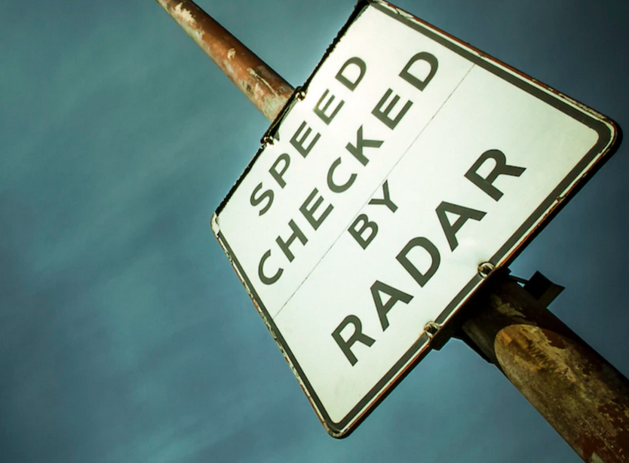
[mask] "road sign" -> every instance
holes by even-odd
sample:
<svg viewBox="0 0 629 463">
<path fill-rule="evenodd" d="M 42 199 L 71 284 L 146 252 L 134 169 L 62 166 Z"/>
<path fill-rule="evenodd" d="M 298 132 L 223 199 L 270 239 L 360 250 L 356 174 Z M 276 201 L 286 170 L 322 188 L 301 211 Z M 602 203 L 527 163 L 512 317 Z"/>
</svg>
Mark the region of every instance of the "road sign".
<svg viewBox="0 0 629 463">
<path fill-rule="evenodd" d="M 337 438 L 347 434 L 429 349 L 431 333 L 444 325 L 479 286 L 488 270 L 507 265 L 609 154 L 617 142 L 618 132 L 612 121 L 383 1 L 362 1 L 316 70 L 270 132 L 267 141 L 214 215 L 211 227 L 328 432 Z"/>
</svg>

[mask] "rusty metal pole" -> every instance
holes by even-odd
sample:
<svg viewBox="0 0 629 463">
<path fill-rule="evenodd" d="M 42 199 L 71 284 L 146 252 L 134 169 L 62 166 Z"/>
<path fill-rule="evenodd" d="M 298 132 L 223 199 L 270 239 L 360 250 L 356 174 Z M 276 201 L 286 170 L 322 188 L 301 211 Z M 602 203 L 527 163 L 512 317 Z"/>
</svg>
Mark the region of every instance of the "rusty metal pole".
<svg viewBox="0 0 629 463">
<path fill-rule="evenodd" d="M 490 359 L 581 457 L 586 463 L 629 463 L 629 381 L 527 292 L 513 281 L 497 276 L 476 294 L 459 316 L 462 329 L 472 346 Z M 285 105 L 294 89 L 258 57 L 190 0 L 156 0 L 179 24 L 267 118 L 272 122 Z"/>
<path fill-rule="evenodd" d="M 483 354 L 488 357 L 579 455 L 586 463 L 629 463 L 629 380 L 618 371 L 517 283 L 498 275 L 496 280 L 487 282 L 488 286 L 472 299 L 461 318 L 463 331 Z"/>
<path fill-rule="evenodd" d="M 156 0 L 232 81 L 263 114 L 269 121 L 273 121 L 280 112 L 293 92 L 294 88 L 250 50 L 193 2 L 189 0 Z"/>
</svg>

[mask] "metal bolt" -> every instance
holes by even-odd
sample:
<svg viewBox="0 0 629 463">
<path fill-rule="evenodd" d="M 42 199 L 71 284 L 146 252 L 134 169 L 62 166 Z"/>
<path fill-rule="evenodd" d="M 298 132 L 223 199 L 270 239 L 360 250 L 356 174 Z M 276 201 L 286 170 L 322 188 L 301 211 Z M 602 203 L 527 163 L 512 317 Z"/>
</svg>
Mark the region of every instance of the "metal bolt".
<svg viewBox="0 0 629 463">
<path fill-rule="evenodd" d="M 478 265 L 478 274 L 484 279 L 488 277 L 495 269 L 495 265 L 490 262 L 484 262 Z"/>
</svg>

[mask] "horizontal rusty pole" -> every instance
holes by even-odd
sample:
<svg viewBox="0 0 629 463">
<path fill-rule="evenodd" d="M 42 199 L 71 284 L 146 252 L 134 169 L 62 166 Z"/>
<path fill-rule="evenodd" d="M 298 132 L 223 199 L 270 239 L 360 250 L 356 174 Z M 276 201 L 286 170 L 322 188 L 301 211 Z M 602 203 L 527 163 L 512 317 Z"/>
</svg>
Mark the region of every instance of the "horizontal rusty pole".
<svg viewBox="0 0 629 463">
<path fill-rule="evenodd" d="M 586 463 L 629 463 L 629 381 L 571 330 L 515 282 L 498 275 L 495 282 L 487 281 L 488 286 L 472 299 L 462 315 L 462 329 L 482 353 L 489 358 L 578 454 Z"/>
<path fill-rule="evenodd" d="M 264 115 L 269 121 L 273 121 L 281 111 L 295 89 L 250 50 L 193 2 L 189 0 L 156 0 L 203 50 L 214 62 Z"/>
</svg>

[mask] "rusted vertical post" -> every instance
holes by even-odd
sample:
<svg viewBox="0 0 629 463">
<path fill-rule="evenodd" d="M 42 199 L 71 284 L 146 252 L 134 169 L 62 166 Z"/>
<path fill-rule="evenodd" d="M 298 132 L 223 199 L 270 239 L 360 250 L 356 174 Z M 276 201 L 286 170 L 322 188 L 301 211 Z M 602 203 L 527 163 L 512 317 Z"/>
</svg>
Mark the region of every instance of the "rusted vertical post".
<svg viewBox="0 0 629 463">
<path fill-rule="evenodd" d="M 269 121 L 273 121 L 280 112 L 293 92 L 293 87 L 289 84 L 250 50 L 193 2 L 189 0 L 156 0 L 203 50 L 214 62 L 264 115 Z"/>
<path fill-rule="evenodd" d="M 462 329 L 475 345 L 488 357 L 580 456 L 587 463 L 629 463 L 629 381 L 571 330 L 515 282 L 499 276 L 493 282 L 488 280 L 488 286 L 473 298 L 462 317 Z"/>
</svg>

